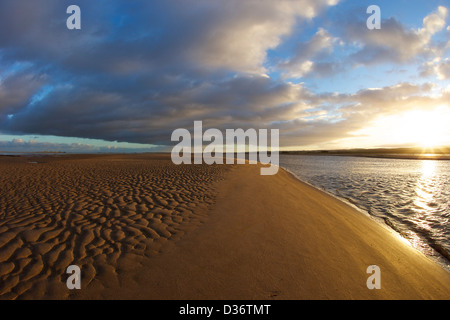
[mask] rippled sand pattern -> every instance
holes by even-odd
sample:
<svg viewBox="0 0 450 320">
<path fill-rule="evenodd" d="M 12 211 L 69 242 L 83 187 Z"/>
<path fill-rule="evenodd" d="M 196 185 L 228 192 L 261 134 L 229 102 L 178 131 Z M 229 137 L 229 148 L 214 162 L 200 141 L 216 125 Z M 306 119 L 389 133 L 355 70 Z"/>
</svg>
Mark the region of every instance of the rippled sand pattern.
<svg viewBox="0 0 450 320">
<path fill-rule="evenodd" d="M 56 292 L 67 279 L 66 268 L 74 263 L 83 269 L 83 286 L 87 286 L 95 278 L 101 278 L 102 273 L 115 273 L 117 261 L 126 253 L 134 253 L 147 256 L 157 253 L 165 241 L 179 239 L 187 229 L 199 224 L 206 214 L 208 206 L 214 203 L 216 181 L 222 180 L 227 166 L 208 166 L 204 165 L 174 166 L 167 156 L 76 156 L 29 158 L 0 157 L 0 299 L 6 299 L 55 296 L 62 294 L 69 295 L 68 290 L 60 293 Z"/>
</svg>

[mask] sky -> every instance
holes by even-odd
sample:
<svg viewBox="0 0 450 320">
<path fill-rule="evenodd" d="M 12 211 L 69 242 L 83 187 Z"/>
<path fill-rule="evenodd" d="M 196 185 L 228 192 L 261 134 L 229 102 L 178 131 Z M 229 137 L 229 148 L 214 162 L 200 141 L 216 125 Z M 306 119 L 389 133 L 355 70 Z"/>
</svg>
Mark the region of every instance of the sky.
<svg viewBox="0 0 450 320">
<path fill-rule="evenodd" d="M 194 121 L 203 120 L 203 128 L 234 129 L 279 129 L 281 149 L 296 150 L 450 145 L 450 2 L 438 0 L 359 1 L 343 0 L 101 0 L 91 1 L 39 0 L 1 0 L 0 5 L 0 152 L 56 151 L 67 152 L 138 152 L 170 150 L 174 143 L 170 141 L 172 132 L 178 128 L 193 129 Z M 69 30 L 66 25 L 68 5 L 79 5 L 81 12 L 81 29 Z M 376 4 L 381 9 L 381 29 L 367 29 L 367 7 Z"/>
</svg>

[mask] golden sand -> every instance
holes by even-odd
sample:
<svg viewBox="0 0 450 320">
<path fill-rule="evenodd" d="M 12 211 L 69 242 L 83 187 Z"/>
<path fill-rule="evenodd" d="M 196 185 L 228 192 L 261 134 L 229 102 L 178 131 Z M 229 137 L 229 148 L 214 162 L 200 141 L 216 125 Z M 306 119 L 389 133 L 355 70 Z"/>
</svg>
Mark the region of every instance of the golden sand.
<svg viewBox="0 0 450 320">
<path fill-rule="evenodd" d="M 168 155 L 99 155 L 93 156 L 0 157 L 0 192 L 0 299 L 299 299 L 450 299 L 450 274 L 373 220 L 334 198 L 299 181 L 282 169 L 276 176 L 261 176 L 257 165 L 216 166 L 198 165 L 173 166 Z M 66 286 L 66 268 L 70 265 L 81 266 L 81 290 L 69 290 Z M 369 290 L 366 285 L 368 265 L 378 265 L 381 271 L 381 289 Z"/>
</svg>

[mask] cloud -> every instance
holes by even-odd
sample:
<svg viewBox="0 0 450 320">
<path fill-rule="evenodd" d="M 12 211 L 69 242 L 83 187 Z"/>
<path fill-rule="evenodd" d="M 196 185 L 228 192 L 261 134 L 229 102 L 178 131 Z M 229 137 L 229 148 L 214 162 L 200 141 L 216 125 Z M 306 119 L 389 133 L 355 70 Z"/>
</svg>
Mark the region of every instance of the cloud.
<svg viewBox="0 0 450 320">
<path fill-rule="evenodd" d="M 382 21 L 381 29 L 377 30 L 369 30 L 363 26 L 363 22 L 349 21 L 346 26 L 346 40 L 349 42 L 357 42 L 361 48 L 351 56 L 351 62 L 368 65 L 386 62 L 405 63 L 410 61 L 419 56 L 424 56 L 428 55 L 435 56 L 440 54 L 438 47 L 433 44 L 432 37 L 438 32 L 444 29 L 448 11 L 446 7 L 439 6 L 436 11 L 429 14 L 423 19 L 423 27 L 418 29 L 411 29 L 404 26 L 393 17 Z"/>
<path fill-rule="evenodd" d="M 416 110 L 426 111 L 438 108 L 443 108 L 449 112 L 450 92 L 444 91 L 437 95 L 430 95 L 434 87 L 430 82 L 420 85 L 405 82 L 390 86 L 364 89 L 352 94 L 320 94 L 312 96 L 310 102 L 310 109 L 305 111 L 299 118 L 283 123 L 281 147 L 287 147 L 301 145 L 306 148 L 334 148 L 342 146 L 342 141 L 355 138 L 355 132 L 359 132 L 373 123 L 377 119 L 381 119 L 395 115 Z M 347 147 L 354 147 L 357 145 L 350 145 Z"/>
<path fill-rule="evenodd" d="M 437 72 L 438 76 L 438 79 L 445 80 L 446 80 L 450 79 L 450 59 L 447 58 L 442 62 L 439 64 Z"/>
<path fill-rule="evenodd" d="M 12 114 L 24 107 L 46 82 L 47 78 L 45 74 L 36 74 L 31 70 L 27 69 L 25 70 L 20 70 L 16 72 L 11 72 L 0 79 L 0 118 L 5 117 L 9 114 Z"/>
<path fill-rule="evenodd" d="M 436 11 L 426 16 L 423 20 L 423 28 L 419 30 L 419 33 L 422 34 L 427 37 L 431 37 L 434 34 L 440 31 L 445 27 L 446 23 L 446 18 L 448 13 L 448 9 L 447 8 L 443 6 L 439 6 Z"/>
<path fill-rule="evenodd" d="M 428 77 L 432 76 L 435 77 L 440 80 L 446 80 L 450 79 L 450 59 L 448 58 L 442 60 L 438 58 L 431 61 L 429 61 L 423 64 L 420 69 L 420 75 L 424 77 Z"/>
<path fill-rule="evenodd" d="M 26 71 L 0 75 L 3 79 L 0 89 L 0 128 L 4 133 L 52 135 L 147 143 L 168 143 L 171 131 L 177 127 L 190 125 L 194 120 L 203 119 L 213 124 L 255 123 L 252 117 L 264 123 L 270 117 L 284 119 L 297 109 L 301 87 L 267 79 L 264 66 L 267 51 L 280 43 L 282 37 L 291 33 L 298 20 L 311 19 L 328 6 L 336 4 L 333 0 L 269 1 L 204 1 L 182 0 L 138 2 L 100 0 L 93 5 L 91 1 L 79 1 L 82 17 L 82 30 L 70 31 L 65 26 L 67 1 L 48 0 L 38 4 L 34 1 L 18 1 L 5 0 L 0 3 L 0 21 L 6 26 L 0 30 L 1 65 L 11 66 L 19 62 L 30 66 Z M 12 17 L 22 17 L 22 22 Z"/>
<path fill-rule="evenodd" d="M 155 146 L 149 146 L 141 145 L 143 146 L 134 145 L 132 148 L 126 145 L 117 144 L 111 145 L 98 145 L 98 143 L 85 143 L 75 142 L 71 143 L 63 142 L 58 142 L 40 141 L 33 139 L 26 140 L 21 138 L 15 138 L 11 140 L 0 140 L 0 153 L 6 153 L 27 152 L 31 153 L 42 152 L 55 152 L 78 153 L 98 153 L 96 152 L 106 153 L 110 152 L 119 153 L 140 152 L 167 151 Z"/>
<path fill-rule="evenodd" d="M 302 108 L 303 101 L 311 94 L 300 85 L 277 82 L 262 76 L 248 76 L 214 81 L 200 81 L 195 85 L 188 85 L 184 79 L 172 79 L 164 81 L 154 88 L 155 92 L 146 90 L 146 86 L 155 80 L 147 77 L 134 79 L 132 89 L 127 79 L 122 82 L 118 82 L 111 88 L 102 84 L 97 84 L 78 82 L 76 86 L 57 86 L 42 100 L 36 102 L 32 108 L 26 108 L 16 113 L 12 119 L 5 118 L 1 124 L 1 128 L 10 132 L 41 134 L 61 136 L 92 138 L 143 143 L 163 144 L 167 143 L 173 130 L 180 127 L 191 127 L 194 120 L 202 119 L 207 125 L 224 128 L 237 125 L 257 127 L 275 120 L 283 120 L 295 116 L 295 112 Z"/>
<path fill-rule="evenodd" d="M 275 47 L 281 42 L 281 38 L 291 33 L 299 19 L 311 19 L 328 6 L 336 4 L 335 0 L 300 0 L 296 1 L 248 0 L 211 1 L 199 0 L 163 0 L 130 2 L 118 0 L 114 1 L 102 0 L 96 1 L 95 5 L 90 1 L 78 1 L 82 14 L 82 31 L 76 32 L 65 29 L 66 9 L 70 1 L 45 0 L 43 4 L 30 0 L 21 1 L 5 0 L 0 5 L 0 20 L 5 27 L 0 31 L 0 46 L 10 50 L 14 57 L 26 60 L 45 60 L 58 61 L 62 67 L 80 71 L 84 73 L 91 71 L 124 74 L 132 73 L 140 70 L 153 71 L 163 65 L 170 69 L 189 68 L 205 71 L 225 70 L 238 72 L 263 73 L 267 50 Z"/>
<path fill-rule="evenodd" d="M 290 82 L 287 78 L 324 76 L 339 72 L 350 59 L 359 64 L 370 64 L 384 61 L 404 63 L 418 56 L 429 56 L 434 59 L 443 48 L 432 41 L 433 36 L 445 28 L 446 10 L 440 7 L 424 19 L 420 29 L 409 29 L 393 18 L 383 21 L 381 31 L 372 31 L 350 22 L 344 26 L 345 32 L 337 36 L 331 27 L 316 28 L 311 38 L 295 47 L 290 57 L 279 63 L 268 63 L 269 53 L 288 40 L 295 41 L 303 22 L 312 20 L 338 1 L 288 0 L 246 0 L 212 1 L 200 0 L 114 1 L 108 0 L 78 1 L 82 14 L 82 30 L 68 31 L 65 24 L 67 6 L 74 3 L 67 0 L 22 1 L 4 0 L 0 2 L 0 56 L 0 132 L 21 135 L 28 134 L 100 139 L 111 141 L 169 145 L 172 131 L 177 128 L 192 128 L 194 120 L 203 120 L 204 127 L 227 128 L 281 128 L 283 146 L 312 145 L 342 139 L 364 126 L 373 117 L 420 105 L 427 106 L 448 101 L 448 94 L 432 95 L 433 84 L 421 85 L 405 82 L 380 88 L 361 90 L 353 94 L 313 93 L 307 85 Z M 10 148 L 53 150 L 95 150 L 87 144 L 47 144 L 31 141 L 8 141 Z M 425 72 L 448 80 L 448 60 L 442 59 L 433 62 Z M 359 47 L 345 56 L 334 56 L 337 45 L 345 48 L 356 43 Z M 272 67 L 282 76 L 272 78 L 270 72 Z"/>
<path fill-rule="evenodd" d="M 334 27 L 333 34 L 321 27 L 308 41 L 301 43 L 297 46 L 293 56 L 280 62 L 277 66 L 281 71 L 284 79 L 295 78 L 305 78 L 331 76 L 348 71 L 354 66 L 372 66 L 382 64 L 407 64 L 425 60 L 432 61 L 437 58 L 441 58 L 450 47 L 448 41 L 435 40 L 434 36 L 445 29 L 448 10 L 445 6 L 438 6 L 436 10 L 425 16 L 421 27 L 416 29 L 406 27 L 394 17 L 383 20 L 381 30 L 368 30 L 365 21 L 355 19 L 355 10 L 350 10 L 340 14 L 343 23 Z"/>
<path fill-rule="evenodd" d="M 330 54 L 333 50 L 334 45 L 338 39 L 333 36 L 323 28 L 320 28 L 311 39 L 305 43 L 298 44 L 294 57 L 289 60 L 279 63 L 278 67 L 283 70 L 285 78 L 300 78 L 312 73 L 319 75 L 330 75 L 334 68 L 334 64 L 323 62 L 315 62 L 316 58 L 321 54 L 326 53 Z"/>
</svg>

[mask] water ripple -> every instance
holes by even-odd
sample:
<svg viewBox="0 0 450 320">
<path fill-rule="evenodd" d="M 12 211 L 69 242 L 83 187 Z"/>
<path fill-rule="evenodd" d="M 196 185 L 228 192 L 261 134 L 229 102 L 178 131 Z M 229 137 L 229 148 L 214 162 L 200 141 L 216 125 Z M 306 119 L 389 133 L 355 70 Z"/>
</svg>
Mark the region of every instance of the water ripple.
<svg viewBox="0 0 450 320">
<path fill-rule="evenodd" d="M 424 253 L 443 262 L 446 267 L 450 269 L 450 229 L 449 225 L 450 215 L 450 185 L 450 161 L 438 160 L 407 160 L 322 156 L 282 155 L 280 159 L 280 165 L 289 170 L 305 181 L 348 201 L 372 215 L 382 219 L 390 226 L 410 241 L 412 245 Z"/>
</svg>

